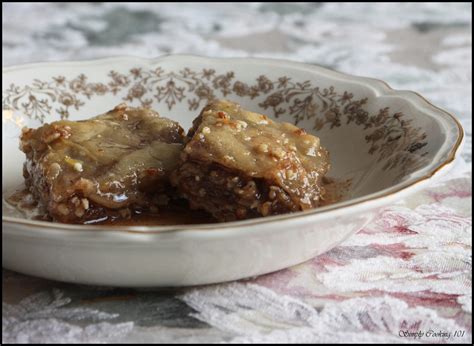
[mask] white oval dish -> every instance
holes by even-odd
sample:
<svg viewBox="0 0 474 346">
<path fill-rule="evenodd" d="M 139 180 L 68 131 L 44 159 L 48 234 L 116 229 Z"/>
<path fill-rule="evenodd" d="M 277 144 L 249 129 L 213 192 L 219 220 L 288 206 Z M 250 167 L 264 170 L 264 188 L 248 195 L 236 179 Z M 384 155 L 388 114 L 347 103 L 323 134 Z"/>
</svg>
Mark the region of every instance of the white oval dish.
<svg viewBox="0 0 474 346">
<path fill-rule="evenodd" d="M 174 55 L 152 60 L 130 57 L 121 57 L 91 61 L 35 64 L 3 69 L 2 84 L 3 123 L 2 130 L 2 192 L 4 198 L 23 181 L 22 174 L 23 153 L 18 149 L 18 137 L 22 126 L 33 127 L 65 117 L 74 120 L 90 117 L 105 112 L 124 100 L 133 106 L 148 105 L 165 116 L 178 121 L 186 130 L 209 98 L 226 98 L 239 103 L 245 108 L 285 121 L 291 122 L 320 137 L 322 143 L 330 152 L 332 165 L 330 176 L 351 184 L 342 201 L 335 204 L 303 212 L 243 221 L 217 224 L 164 226 L 125 226 L 109 227 L 97 225 L 79 226 L 29 220 L 3 202 L 2 259 L 4 268 L 46 278 L 77 283 L 138 287 L 195 285 L 227 281 L 268 273 L 305 261 L 332 248 L 368 223 L 379 208 L 412 193 L 448 171 L 459 153 L 463 137 L 462 127 L 452 115 L 434 106 L 417 94 L 409 91 L 395 91 L 382 81 L 343 74 L 317 66 L 269 59 L 218 59 L 181 55 Z"/>
</svg>

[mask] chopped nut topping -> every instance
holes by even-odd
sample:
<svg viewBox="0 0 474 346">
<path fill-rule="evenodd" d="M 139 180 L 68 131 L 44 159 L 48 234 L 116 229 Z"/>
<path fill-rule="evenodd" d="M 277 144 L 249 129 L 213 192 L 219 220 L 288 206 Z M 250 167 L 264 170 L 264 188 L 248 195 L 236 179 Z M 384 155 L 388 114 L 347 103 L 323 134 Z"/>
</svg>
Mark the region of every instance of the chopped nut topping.
<svg viewBox="0 0 474 346">
<path fill-rule="evenodd" d="M 317 151 L 315 147 L 311 147 L 306 151 L 306 155 L 314 157 L 317 156 Z"/>
<path fill-rule="evenodd" d="M 86 198 L 82 198 L 84 199 L 81 199 L 82 206 L 83 206 L 85 210 L 89 209 L 89 200 Z"/>
<path fill-rule="evenodd" d="M 126 103 L 122 103 L 118 105 L 114 108 L 114 111 L 125 111 L 128 107 Z"/>
<path fill-rule="evenodd" d="M 256 185 L 255 181 L 252 180 L 248 182 L 247 183 L 244 188 L 246 189 L 250 189 L 255 190 L 256 186 Z"/>
<path fill-rule="evenodd" d="M 269 215 L 271 211 L 271 207 L 272 203 L 270 202 L 264 202 L 260 207 L 260 213 L 264 216 L 265 216 Z"/>
<path fill-rule="evenodd" d="M 287 179 L 291 180 L 295 178 L 297 174 L 296 173 L 295 171 L 291 170 L 286 170 L 285 173 Z"/>
<path fill-rule="evenodd" d="M 226 119 L 226 120 L 230 119 L 230 118 L 227 113 L 223 111 L 219 111 L 217 114 L 220 119 Z"/>
<path fill-rule="evenodd" d="M 200 177 L 196 175 L 195 177 L 195 181 L 199 181 L 202 179 Z"/>
<path fill-rule="evenodd" d="M 62 170 L 60 165 L 57 163 L 53 163 L 49 166 L 48 173 L 48 177 L 51 179 L 55 179 L 60 174 L 61 170 Z"/>
<path fill-rule="evenodd" d="M 42 135 L 42 140 L 47 144 L 48 144 L 62 137 L 65 139 L 69 138 L 71 135 L 70 130 L 72 129 L 68 126 L 51 125 Z"/>
<path fill-rule="evenodd" d="M 63 215 L 67 215 L 71 212 L 70 211 L 66 204 L 59 204 L 57 208 L 58 212 L 62 214 Z"/>
<path fill-rule="evenodd" d="M 73 159 L 68 156 L 65 156 L 64 159 L 64 161 L 68 164 L 75 170 L 79 172 L 81 172 L 83 171 L 83 167 L 81 162 L 78 160 Z"/>
<path fill-rule="evenodd" d="M 256 200 L 255 201 L 254 200 L 250 206 L 251 209 L 254 209 L 258 207 L 260 203 L 258 202 L 260 201 Z"/>
<path fill-rule="evenodd" d="M 272 154 L 279 158 L 283 158 L 285 155 L 286 154 L 285 151 L 280 148 L 276 148 L 276 149 L 272 151 Z"/>
<path fill-rule="evenodd" d="M 76 162 L 73 167 L 74 167 L 75 170 L 79 172 L 82 172 L 83 171 L 83 167 L 81 163 L 77 162 Z"/>
<path fill-rule="evenodd" d="M 204 134 L 208 134 L 212 132 L 211 131 L 209 127 L 204 127 L 202 130 L 202 131 Z"/>
<path fill-rule="evenodd" d="M 81 178 L 74 184 L 74 188 L 80 190 L 82 190 L 84 194 L 91 193 L 94 189 L 94 184 L 91 180 L 87 179 Z"/>
<path fill-rule="evenodd" d="M 268 194 L 268 197 L 272 200 L 276 198 L 276 192 L 274 190 L 270 190 Z"/>
<path fill-rule="evenodd" d="M 307 134 L 305 133 L 307 132 L 303 129 L 298 129 L 294 131 L 295 134 L 299 136 Z"/>
<path fill-rule="evenodd" d="M 44 142 L 46 143 L 50 143 L 54 141 L 60 137 L 62 135 L 58 132 L 54 132 L 44 138 Z"/>
<path fill-rule="evenodd" d="M 263 143 L 259 145 L 258 146 L 257 148 L 259 152 L 263 153 L 267 153 L 269 148 L 268 149 L 268 145 Z"/>
<path fill-rule="evenodd" d="M 237 127 L 240 129 L 242 129 L 243 127 L 243 129 L 247 128 L 248 125 L 247 122 L 240 120 L 236 120 Z"/>
</svg>

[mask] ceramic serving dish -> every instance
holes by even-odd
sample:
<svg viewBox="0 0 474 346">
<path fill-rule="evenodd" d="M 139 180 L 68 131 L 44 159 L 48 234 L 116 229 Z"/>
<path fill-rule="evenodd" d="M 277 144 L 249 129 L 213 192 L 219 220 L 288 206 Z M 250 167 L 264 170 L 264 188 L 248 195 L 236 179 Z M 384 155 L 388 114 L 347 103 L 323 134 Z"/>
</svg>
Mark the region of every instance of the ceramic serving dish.
<svg viewBox="0 0 474 346">
<path fill-rule="evenodd" d="M 245 108 L 295 124 L 320 137 L 322 143 L 330 152 L 332 165 L 330 176 L 345 186 L 340 202 L 309 211 L 244 221 L 216 224 L 157 226 L 76 226 L 30 220 L 3 202 L 2 248 L 3 267 L 32 275 L 69 282 L 125 286 L 179 286 L 212 283 L 245 278 L 278 270 L 307 260 L 330 249 L 363 227 L 381 207 L 400 199 L 447 172 L 455 160 L 462 142 L 463 131 L 458 121 L 450 114 L 434 106 L 414 92 L 393 90 L 382 81 L 343 74 L 313 65 L 266 59 L 216 59 L 181 55 L 167 56 L 154 60 L 126 57 L 80 62 L 46 63 L 3 68 L 2 83 L 3 123 L 2 130 L 2 190 L 4 198 L 22 183 L 23 154 L 18 148 L 18 137 L 22 126 L 34 127 L 62 118 L 81 119 L 102 113 L 124 101 L 134 106 L 150 106 L 188 129 L 193 119 L 209 99 L 226 98 L 239 103 Z"/>
</svg>

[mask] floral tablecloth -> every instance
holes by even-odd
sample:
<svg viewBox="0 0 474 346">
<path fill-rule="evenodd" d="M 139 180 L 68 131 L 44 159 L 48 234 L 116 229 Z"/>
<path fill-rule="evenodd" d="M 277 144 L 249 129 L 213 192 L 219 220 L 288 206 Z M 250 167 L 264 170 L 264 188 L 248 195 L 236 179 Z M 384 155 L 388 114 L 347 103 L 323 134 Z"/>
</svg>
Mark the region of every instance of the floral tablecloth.
<svg viewBox="0 0 474 346">
<path fill-rule="evenodd" d="M 210 56 L 257 56 L 282 58 L 320 64 L 346 72 L 384 79 L 396 88 L 416 90 L 435 103 L 457 115 L 466 129 L 466 140 L 461 161 L 448 177 L 415 195 L 381 211 L 375 221 L 336 248 L 303 264 L 276 273 L 234 283 L 182 289 L 144 290 L 72 285 L 30 277 L 3 270 L 2 342 L 9 342 L 294 342 L 411 342 L 444 343 L 472 342 L 472 215 L 471 123 L 472 65 L 472 4 L 343 4 L 315 3 L 179 4 L 106 3 L 2 4 L 2 66 L 34 61 L 63 60 L 132 54 L 151 58 L 166 53 L 192 53 Z"/>
</svg>

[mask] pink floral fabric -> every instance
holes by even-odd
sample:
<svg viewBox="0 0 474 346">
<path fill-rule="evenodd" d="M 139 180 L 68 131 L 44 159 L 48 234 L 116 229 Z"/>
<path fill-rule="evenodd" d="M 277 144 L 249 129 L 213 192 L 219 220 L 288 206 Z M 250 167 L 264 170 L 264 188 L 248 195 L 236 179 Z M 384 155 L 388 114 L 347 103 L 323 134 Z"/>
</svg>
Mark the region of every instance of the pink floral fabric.
<svg viewBox="0 0 474 346">
<path fill-rule="evenodd" d="M 470 342 L 472 330 L 472 274 L 471 261 L 472 239 L 471 199 L 472 187 L 469 173 L 425 190 L 400 204 L 383 209 L 372 223 L 339 246 L 303 264 L 274 273 L 236 284 L 198 290 L 184 295 L 184 300 L 198 311 L 197 317 L 222 329 L 245 334 L 237 340 L 252 342 L 408 342 L 447 343 Z M 250 332 L 241 315 L 253 310 L 266 317 L 252 317 L 262 325 L 273 325 L 273 329 L 266 332 L 258 329 Z M 295 314 L 301 316 L 294 322 Z"/>
</svg>

